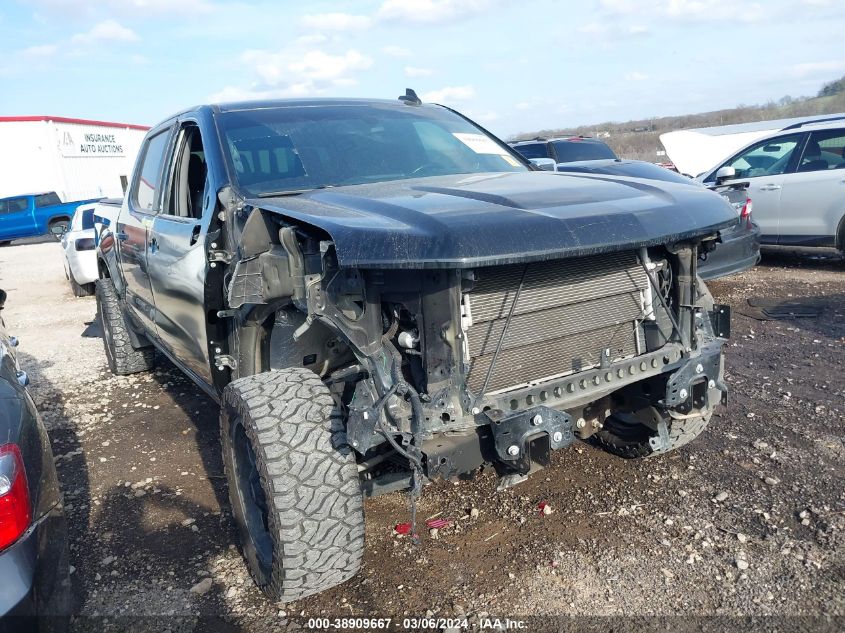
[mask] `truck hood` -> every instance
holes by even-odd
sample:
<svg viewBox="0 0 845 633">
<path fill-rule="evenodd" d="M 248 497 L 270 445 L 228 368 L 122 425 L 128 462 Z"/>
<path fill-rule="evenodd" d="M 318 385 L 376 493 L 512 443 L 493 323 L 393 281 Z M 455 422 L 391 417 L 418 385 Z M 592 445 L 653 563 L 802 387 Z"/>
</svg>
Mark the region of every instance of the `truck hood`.
<svg viewBox="0 0 845 633">
<path fill-rule="evenodd" d="M 736 211 L 718 195 L 700 187 L 641 179 L 569 173 L 533 172 L 441 176 L 321 189 L 295 196 L 246 199 L 248 204 L 324 230 L 334 242 L 340 267 L 380 268 L 461 268 L 581 256 L 660 244 L 705 235 L 736 223 Z"/>
</svg>

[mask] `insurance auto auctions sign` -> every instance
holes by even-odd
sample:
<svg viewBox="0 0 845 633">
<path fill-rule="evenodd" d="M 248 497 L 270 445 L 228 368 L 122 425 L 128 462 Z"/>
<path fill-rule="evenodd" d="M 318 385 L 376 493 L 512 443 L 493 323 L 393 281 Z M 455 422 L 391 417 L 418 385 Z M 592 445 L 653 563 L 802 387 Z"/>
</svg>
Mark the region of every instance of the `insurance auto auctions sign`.
<svg viewBox="0 0 845 633">
<path fill-rule="evenodd" d="M 61 154 L 66 157 L 120 157 L 125 156 L 125 143 L 120 130 L 81 127 L 77 129 L 67 130 L 59 130 L 59 143 Z"/>
</svg>

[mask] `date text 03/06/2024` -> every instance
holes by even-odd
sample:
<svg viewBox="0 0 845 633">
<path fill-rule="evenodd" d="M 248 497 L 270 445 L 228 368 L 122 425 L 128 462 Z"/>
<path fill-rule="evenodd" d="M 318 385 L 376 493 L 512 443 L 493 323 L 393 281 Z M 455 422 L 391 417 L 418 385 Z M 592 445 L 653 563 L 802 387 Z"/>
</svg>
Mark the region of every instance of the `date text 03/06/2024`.
<svg viewBox="0 0 845 633">
<path fill-rule="evenodd" d="M 439 618 L 427 617 L 421 618 L 405 617 L 401 621 L 390 618 L 362 618 L 310 618 L 307 623 L 308 629 L 350 629 L 384 630 L 390 629 L 391 625 L 406 630 L 432 630 L 465 629 L 471 628 L 467 618 Z M 472 627 L 481 630 L 522 630 L 526 628 L 526 621 L 507 618 L 485 617 L 478 620 L 477 625 Z"/>
</svg>

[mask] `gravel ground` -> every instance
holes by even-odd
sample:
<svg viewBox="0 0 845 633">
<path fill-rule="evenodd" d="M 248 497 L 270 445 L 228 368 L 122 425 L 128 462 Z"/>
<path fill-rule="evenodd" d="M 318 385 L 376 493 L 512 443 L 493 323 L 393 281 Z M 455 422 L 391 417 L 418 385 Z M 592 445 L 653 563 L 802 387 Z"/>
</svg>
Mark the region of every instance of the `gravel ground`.
<svg viewBox="0 0 845 633">
<path fill-rule="evenodd" d="M 4 315 L 9 331 L 21 338 L 20 361 L 32 378 L 31 392 L 50 431 L 68 511 L 78 629 L 140 628 L 133 616 L 168 616 L 163 620 L 145 620 L 153 630 L 272 630 L 282 624 L 306 626 L 309 616 L 466 617 L 472 626 L 493 617 L 586 616 L 726 616 L 713 630 L 731 629 L 739 616 L 813 616 L 806 630 L 842 630 L 845 600 L 845 265 L 837 258 L 787 252 L 767 253 L 761 266 L 710 286 L 718 301 L 733 305 L 734 326 L 726 363 L 732 403 L 717 414 L 703 437 L 676 453 L 650 461 L 621 460 L 583 443 L 554 454 L 551 466 L 501 494 L 490 471 L 457 485 L 438 481 L 427 488 L 420 503 L 420 520 L 436 515 L 454 521 L 417 547 L 391 529 L 409 517 L 406 496 L 397 493 L 367 501 L 367 551 L 362 572 L 344 586 L 288 605 L 270 604 L 253 586 L 236 547 L 219 453 L 217 406 L 162 357 L 155 372 L 120 378 L 109 375 L 96 323 L 94 298 L 74 299 L 64 278 L 58 246 L 50 242 L 0 248 L 0 285 L 10 293 Z M 762 322 L 749 316 L 748 297 L 782 297 L 820 305 L 819 317 Z M 668 631 L 698 620 L 674 619 Z M 530 620 L 536 628 L 553 620 Z M 544 501 L 552 513 L 537 510 Z"/>
</svg>

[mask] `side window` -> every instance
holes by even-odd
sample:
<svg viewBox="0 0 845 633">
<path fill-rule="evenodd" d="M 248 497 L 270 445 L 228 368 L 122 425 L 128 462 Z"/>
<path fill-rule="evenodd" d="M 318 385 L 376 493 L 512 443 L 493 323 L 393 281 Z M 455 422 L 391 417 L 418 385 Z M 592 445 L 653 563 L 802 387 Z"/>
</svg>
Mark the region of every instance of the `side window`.
<svg viewBox="0 0 845 633">
<path fill-rule="evenodd" d="M 839 130 L 814 131 L 810 137 L 802 155 L 798 168 L 798 172 L 819 171 L 834 169 L 845 168 L 845 130 Z"/>
<path fill-rule="evenodd" d="M 81 219 L 81 230 L 94 229 L 94 209 L 87 209 L 82 212 Z"/>
<path fill-rule="evenodd" d="M 51 193 L 42 194 L 35 196 L 35 207 L 40 208 L 57 205 L 61 205 L 61 201 L 58 196 L 55 192 L 49 192 Z"/>
<path fill-rule="evenodd" d="M 6 200 L 0 200 L 0 214 L 4 214 L 8 213 L 8 201 Z"/>
<path fill-rule="evenodd" d="M 737 178 L 744 178 L 777 175 L 785 173 L 802 134 L 793 134 L 765 140 L 754 145 L 726 163 L 725 166 L 735 167 Z"/>
<path fill-rule="evenodd" d="M 516 146 L 512 148 L 524 156 L 524 157 L 529 159 L 534 158 L 550 158 L 549 152 L 546 143 L 541 143 L 537 143 L 527 144 Z"/>
<path fill-rule="evenodd" d="M 169 129 L 149 139 L 146 143 L 143 160 L 140 167 L 140 173 L 134 187 L 131 199 L 136 207 L 145 211 L 154 211 L 161 185 L 162 166 L 169 136 Z"/>
<path fill-rule="evenodd" d="M 10 198 L 5 201 L 7 206 L 5 212 L 10 214 L 15 213 L 26 211 L 28 208 L 28 203 L 27 198 Z"/>
<path fill-rule="evenodd" d="M 170 186 L 168 190 L 167 200 L 163 207 L 163 212 L 169 215 L 188 218 L 201 219 L 203 210 L 202 206 L 207 184 L 207 170 L 201 135 L 197 125 L 187 124 L 180 132 L 169 171 L 170 175 Z"/>
</svg>

